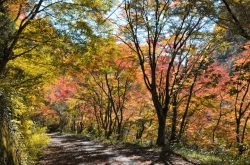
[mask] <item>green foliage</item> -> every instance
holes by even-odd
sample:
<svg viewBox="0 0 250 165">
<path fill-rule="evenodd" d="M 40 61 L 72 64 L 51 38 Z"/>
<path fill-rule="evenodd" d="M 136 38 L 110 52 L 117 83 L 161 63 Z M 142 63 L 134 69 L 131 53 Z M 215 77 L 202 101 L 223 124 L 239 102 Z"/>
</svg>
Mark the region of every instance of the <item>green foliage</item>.
<svg viewBox="0 0 250 165">
<path fill-rule="evenodd" d="M 35 109 L 39 107 L 43 103 L 41 103 L 43 95 L 39 86 L 42 83 L 49 80 L 53 75 L 52 69 L 56 68 L 52 66 L 53 61 L 52 54 L 53 51 L 50 47 L 42 46 L 37 49 L 30 50 L 25 56 L 21 56 L 13 60 L 8 63 L 4 73 L 1 77 L 0 82 L 0 90 L 2 95 L 4 94 L 5 98 L 8 102 L 8 107 L 9 111 L 12 115 L 10 128 L 11 128 L 17 151 L 16 152 L 18 155 L 22 164 L 32 164 L 33 160 L 37 159 L 39 155 L 43 152 L 46 145 L 49 139 L 45 134 L 45 129 L 38 125 L 34 123 L 32 119 Z M 17 54 L 24 52 L 29 49 L 20 45 L 20 49 L 16 49 L 13 51 Z"/>
</svg>

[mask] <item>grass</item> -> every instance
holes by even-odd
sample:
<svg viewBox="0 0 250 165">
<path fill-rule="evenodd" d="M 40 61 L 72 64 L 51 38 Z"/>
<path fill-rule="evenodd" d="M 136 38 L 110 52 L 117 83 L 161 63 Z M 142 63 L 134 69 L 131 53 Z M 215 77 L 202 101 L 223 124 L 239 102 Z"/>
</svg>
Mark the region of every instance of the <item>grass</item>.
<svg viewBox="0 0 250 165">
<path fill-rule="evenodd" d="M 206 152 L 198 150 L 193 150 L 188 148 L 182 147 L 177 146 L 179 147 L 174 146 L 176 147 L 172 147 L 173 151 L 184 156 L 185 157 L 189 160 L 198 164 L 203 165 L 249 165 L 250 163 L 250 158 L 249 153 L 246 153 L 240 156 L 235 153 L 234 154 L 228 151 L 220 152 L 216 153 L 212 152 Z"/>
<path fill-rule="evenodd" d="M 205 152 L 201 152 L 186 148 L 183 147 L 179 148 L 175 147 L 177 148 L 173 148 L 174 152 L 175 152 L 182 155 L 192 162 L 196 162 L 198 164 L 211 165 L 215 165 L 222 164 L 221 158 L 217 155 L 211 153 Z"/>
</svg>

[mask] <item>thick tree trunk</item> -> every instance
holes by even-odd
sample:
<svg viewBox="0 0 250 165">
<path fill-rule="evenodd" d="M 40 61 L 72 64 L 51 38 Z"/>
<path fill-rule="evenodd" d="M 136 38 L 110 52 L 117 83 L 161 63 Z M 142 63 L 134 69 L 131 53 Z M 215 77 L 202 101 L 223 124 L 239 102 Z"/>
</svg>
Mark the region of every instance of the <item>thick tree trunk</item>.
<svg viewBox="0 0 250 165">
<path fill-rule="evenodd" d="M 160 116 L 158 116 L 158 135 L 156 144 L 159 146 L 165 146 L 165 135 L 166 121 L 166 117 Z"/>
<path fill-rule="evenodd" d="M 3 75 L 4 71 L 9 60 L 7 59 L 9 58 L 3 58 L 3 59 L 0 63 L 0 75 Z M 0 53 L 1 53 L 1 52 L 0 51 Z"/>
<path fill-rule="evenodd" d="M 167 106 L 163 107 L 162 106 L 160 102 L 159 101 L 158 96 L 155 91 L 152 91 L 151 94 L 152 94 L 152 98 L 156 112 L 157 112 L 158 122 L 158 134 L 156 144 L 161 147 L 164 147 L 165 146 L 165 142 L 166 136 L 165 138 L 166 121 L 166 117 L 167 115 L 169 102 L 166 103 Z"/>
</svg>

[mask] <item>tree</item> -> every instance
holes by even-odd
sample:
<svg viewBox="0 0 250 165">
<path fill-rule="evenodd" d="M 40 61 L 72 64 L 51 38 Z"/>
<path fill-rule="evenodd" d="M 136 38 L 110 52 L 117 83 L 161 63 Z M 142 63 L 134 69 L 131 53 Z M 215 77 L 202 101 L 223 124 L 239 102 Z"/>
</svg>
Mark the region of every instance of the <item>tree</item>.
<svg viewBox="0 0 250 165">
<path fill-rule="evenodd" d="M 5 134 L 3 139 L 6 139 L 7 136 L 9 140 L 10 139 L 14 139 L 16 145 L 23 149 L 15 152 L 21 157 L 23 162 L 27 161 L 32 159 L 27 159 L 27 153 L 31 151 L 30 158 L 36 158 L 37 154 L 41 152 L 43 146 L 41 144 L 40 137 L 43 138 L 44 146 L 47 138 L 43 135 L 44 129 L 40 129 L 32 120 L 33 114 L 33 110 L 39 107 L 41 103 L 41 99 L 43 95 L 39 86 L 42 82 L 47 80 L 51 77 L 51 73 L 47 72 L 52 70 L 51 69 L 43 65 L 37 64 L 36 66 L 35 61 L 31 61 L 23 56 L 15 60 L 8 63 L 0 81 L 0 87 L 2 95 L 7 104 L 2 104 L 7 107 L 2 107 L 1 112 L 3 111 L 3 114 L 8 114 L 4 119 L 8 121 L 1 120 L 4 123 L 9 123 L 8 131 L 12 131 L 10 133 L 11 137 L 9 137 Z M 46 62 L 50 63 L 51 61 L 44 60 L 47 58 L 42 58 L 44 65 Z M 46 55 L 40 52 L 39 55 L 43 57 Z M 37 146 L 41 145 L 39 148 L 35 149 L 34 148 L 37 144 Z M 10 145 L 5 148 L 10 149 L 12 145 Z M 40 62 L 37 57 L 36 62 Z M 39 136 L 39 138 L 35 138 L 35 136 Z M 5 132 L 6 130 L 1 132 L 1 133 Z M 7 163 L 10 164 L 10 162 Z"/>
<path fill-rule="evenodd" d="M 37 15 L 42 11 L 46 9 L 47 7 L 42 8 L 43 0 L 41 0 L 36 3 L 32 4 L 29 4 L 26 2 L 14 4 L 8 1 L 2 1 L 1 5 L 6 8 L 5 9 L 6 13 L 4 16 L 8 18 L 4 21 L 3 26 L 7 25 L 6 27 L 10 26 L 10 31 L 9 33 L 4 35 L 5 38 L 1 41 L 1 53 L 0 74 L 2 75 L 6 66 L 9 61 L 14 59 L 27 53 L 38 46 L 36 40 L 33 40 L 28 38 L 23 35 L 24 31 L 28 29 L 33 24 L 35 19 L 39 24 L 40 19 L 37 19 Z M 19 44 L 23 43 L 27 43 L 27 39 L 30 43 L 28 44 L 30 45 L 28 49 L 26 49 L 21 52 L 15 53 L 15 49 L 16 49 L 22 45 Z M 11 11 L 16 14 L 11 15 L 8 13 L 11 9 L 14 10 L 13 7 L 18 8 L 18 11 Z"/>
<path fill-rule="evenodd" d="M 47 65 L 52 65 L 56 63 L 49 63 L 56 59 L 60 59 L 58 51 L 55 47 L 60 49 L 66 45 L 63 44 L 63 38 L 56 29 L 50 16 L 57 12 L 54 7 L 63 2 L 61 1 L 55 1 L 51 2 L 42 0 L 32 2 L 28 1 L 14 1 L 2 0 L 0 3 L 0 67 L 0 87 L 1 93 L 6 93 L 2 96 L 7 97 L 0 100 L 3 101 L 13 98 L 13 92 L 22 96 L 19 97 L 24 98 L 23 104 L 25 104 L 25 98 L 22 94 L 23 89 L 32 88 L 35 83 L 39 84 L 44 75 L 39 75 L 27 65 L 25 64 L 31 64 L 33 69 L 35 64 L 41 66 L 42 64 Z M 14 110 L 10 108 L 12 103 L 10 100 L 10 105 L 0 103 L 5 106 L 1 107 L 0 116 L 5 118 L 1 120 L 1 124 L 5 130 L 0 132 L 1 144 L 6 139 L 12 139 L 6 134 L 2 132 L 10 133 L 9 127 L 6 127 L 6 123 L 9 123 L 10 118 L 6 117 L 7 110 Z M 12 146 L 1 146 L 1 151 L 4 147 L 4 151 L 1 154 L 1 158 L 8 160 L 7 164 L 16 164 L 15 152 L 9 152 Z M 93 1 L 88 1 L 88 3 L 84 3 L 82 6 L 78 3 L 71 4 L 72 6 L 76 5 L 83 7 L 87 10 L 92 8 L 98 11 L 102 6 L 98 0 L 99 5 L 96 5 L 97 1 L 94 3 L 90 3 Z M 43 67 L 38 70 L 44 73 Z M 13 62 L 20 59 L 19 64 Z M 67 54 L 66 50 L 63 55 Z M 89 14 L 87 18 L 91 18 Z M 42 56 L 43 60 L 39 60 Z M 12 76 L 13 74 L 17 76 L 19 77 Z M 66 41 L 69 41 L 68 37 Z M 11 162 L 15 160 L 15 163 Z"/>
<path fill-rule="evenodd" d="M 198 147 L 203 146 L 202 149 L 219 149 L 215 147 L 222 145 L 227 145 L 227 139 L 231 132 L 230 125 L 228 120 L 231 115 L 230 105 L 231 99 L 228 93 L 228 87 L 227 83 L 230 78 L 228 68 L 225 67 L 225 65 L 220 64 L 217 62 L 212 62 L 201 74 L 198 79 L 194 88 L 193 99 L 191 108 L 190 108 L 193 113 L 189 118 L 188 121 L 190 124 L 186 126 L 187 132 L 184 136 L 181 142 L 185 143 L 194 144 L 198 146 Z"/>
<path fill-rule="evenodd" d="M 165 146 L 165 140 L 166 118 L 171 107 L 170 105 L 175 102 L 175 98 L 177 98 L 178 92 L 181 92 L 181 88 L 175 76 L 177 76 L 179 71 L 178 69 L 183 67 L 193 55 L 193 53 L 189 53 L 196 50 L 198 55 L 199 51 L 206 46 L 199 44 L 200 48 L 196 48 L 195 41 L 202 41 L 201 38 L 205 36 L 201 32 L 204 26 L 207 21 L 205 18 L 206 10 L 203 10 L 207 2 L 186 1 L 176 2 L 153 0 L 145 1 L 131 0 L 125 1 L 124 12 L 127 23 L 123 28 L 122 33 L 126 38 L 121 40 L 128 44 L 132 50 L 136 53 L 142 70 L 144 82 L 151 94 L 155 109 L 157 113 L 158 121 L 158 132 L 157 145 L 161 146 Z M 203 67 L 203 62 L 205 61 L 207 54 L 203 54 L 195 60 L 194 60 L 197 65 Z M 185 73 L 185 69 L 179 73 Z M 189 69 L 190 65 L 185 67 Z"/>
<path fill-rule="evenodd" d="M 96 38 L 96 40 L 92 40 L 91 44 L 97 45 L 95 44 L 100 42 L 104 43 L 97 47 L 91 48 L 88 53 L 89 57 L 85 56 L 87 60 L 82 62 L 80 66 L 81 70 L 74 73 L 76 78 L 80 82 L 79 84 L 80 88 L 83 88 L 82 93 L 78 94 L 80 99 L 83 103 L 88 105 L 92 110 L 92 114 L 94 114 L 99 136 L 104 134 L 105 138 L 110 138 L 111 134 L 117 136 L 118 141 L 123 138 L 123 134 L 124 112 L 127 109 L 126 104 L 128 100 L 128 96 L 131 91 L 132 86 L 134 77 L 135 76 L 133 72 L 135 69 L 133 62 L 129 61 L 132 59 L 125 59 L 131 55 L 123 52 L 119 53 L 113 39 L 103 38 Z"/>
<path fill-rule="evenodd" d="M 24 10 L 24 4 L 27 5 L 25 1 L 21 6 L 17 1 L 18 6 L 17 8 L 13 8 L 14 2 L 12 1 L 0 1 L 0 23 L 0 62 L 0 88 L 2 95 L 1 104 L 0 115 L 2 118 L 0 123 L 2 129 L 0 133 L 0 140 L 2 145 L 0 147 L 2 152 L 0 154 L 1 159 L 0 162 L 2 164 L 17 164 L 21 163 L 20 160 L 17 160 L 17 154 L 20 154 L 20 152 L 14 151 L 17 149 L 13 149 L 13 141 L 18 139 L 19 135 L 15 136 L 15 135 L 11 133 L 11 129 L 14 129 L 12 124 L 10 123 L 10 119 L 17 116 L 13 114 L 16 110 L 17 103 L 12 100 L 20 93 L 20 88 L 16 85 L 23 86 L 17 83 L 21 81 L 21 74 L 15 74 L 16 73 L 22 73 L 22 69 L 15 67 L 8 67 L 14 70 L 6 74 L 6 67 L 8 62 L 26 53 L 30 52 L 31 49 L 25 50 L 22 52 L 15 52 L 15 49 L 18 48 L 18 42 L 21 37 L 21 35 L 30 22 L 35 18 L 41 6 L 42 0 L 35 6 L 31 5 Z M 18 127 L 18 133 L 24 135 L 26 131 L 31 128 L 25 127 Z M 25 11 L 28 15 L 19 19 L 19 17 L 22 13 L 23 15 Z M 19 105 L 25 104 L 24 100 Z M 27 123 L 29 121 L 27 120 L 21 124 Z M 17 12 L 12 9 L 19 9 Z M 22 122 L 23 121 L 28 118 L 23 118 Z M 15 77 L 12 77 L 14 72 Z M 26 144 L 27 141 L 22 141 Z M 23 114 L 27 115 L 25 112 L 21 114 Z M 27 11 L 29 7 L 30 11 Z M 19 99 L 15 99 L 16 101 Z M 13 115 L 12 117 L 9 115 Z M 18 145 L 22 143 L 18 143 Z M 22 96 L 19 97 L 22 98 Z"/>
<path fill-rule="evenodd" d="M 247 125 L 250 115 L 249 106 L 250 108 L 249 92 L 250 88 L 249 71 L 249 49 L 243 52 L 236 57 L 233 71 L 233 75 L 230 82 L 231 87 L 230 91 L 230 95 L 234 98 L 233 107 L 235 122 L 235 135 L 236 143 L 240 156 L 246 149 L 245 142 L 245 138 L 247 131 L 248 126 Z"/>
<path fill-rule="evenodd" d="M 68 99 L 74 97 L 74 94 L 76 90 L 76 86 L 74 82 L 70 81 L 69 77 L 63 77 L 65 78 L 60 78 L 56 81 L 55 85 L 49 88 L 47 88 L 51 91 L 52 91 L 48 96 L 48 100 L 45 100 L 49 102 L 50 103 L 46 106 L 49 106 L 51 110 L 55 111 L 59 119 L 59 127 L 61 134 L 68 121 L 69 121 L 70 111 L 69 106 Z"/>
</svg>

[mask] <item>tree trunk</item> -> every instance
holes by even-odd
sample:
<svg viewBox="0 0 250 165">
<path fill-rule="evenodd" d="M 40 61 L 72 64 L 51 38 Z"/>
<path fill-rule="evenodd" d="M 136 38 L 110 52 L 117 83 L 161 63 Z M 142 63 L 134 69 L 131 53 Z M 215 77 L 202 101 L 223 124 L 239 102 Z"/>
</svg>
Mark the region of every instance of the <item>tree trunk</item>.
<svg viewBox="0 0 250 165">
<path fill-rule="evenodd" d="M 165 146 L 165 135 L 166 121 L 166 117 L 162 116 L 158 116 L 158 135 L 156 144 L 159 146 Z"/>
<path fill-rule="evenodd" d="M 137 141 L 138 140 L 142 138 L 143 133 L 145 129 L 145 126 L 146 122 L 142 120 L 141 122 L 140 120 L 137 126 L 138 127 L 140 128 L 138 130 L 137 128 L 136 136 Z"/>
<path fill-rule="evenodd" d="M 121 140 L 122 138 L 122 124 L 119 120 L 118 122 L 117 131 L 118 137 L 117 135 L 117 140 Z"/>
<path fill-rule="evenodd" d="M 242 145 L 240 139 L 240 118 L 236 118 L 236 131 L 235 129 L 236 137 L 236 142 L 238 149 L 239 154 L 240 156 L 243 152 L 242 149 Z"/>
<path fill-rule="evenodd" d="M 74 114 L 73 118 L 73 122 L 71 127 L 71 131 L 75 133 L 76 133 L 76 116 Z"/>
<path fill-rule="evenodd" d="M 0 63 L 0 75 L 3 75 L 5 69 L 8 62 L 9 62 L 8 55 L 5 55 L 1 62 Z M 1 53 L 1 52 L 0 51 L 0 53 Z M 6 58 L 6 56 L 7 56 L 7 57 Z"/>
<path fill-rule="evenodd" d="M 172 124 L 171 133 L 170 140 L 171 142 L 175 142 L 177 140 L 176 137 L 177 134 L 176 133 L 177 117 L 177 103 L 176 96 L 177 98 L 176 94 L 173 99 L 173 109 Z"/>
<path fill-rule="evenodd" d="M 83 122 L 79 122 L 77 125 L 77 134 L 81 134 L 83 131 Z"/>
</svg>

